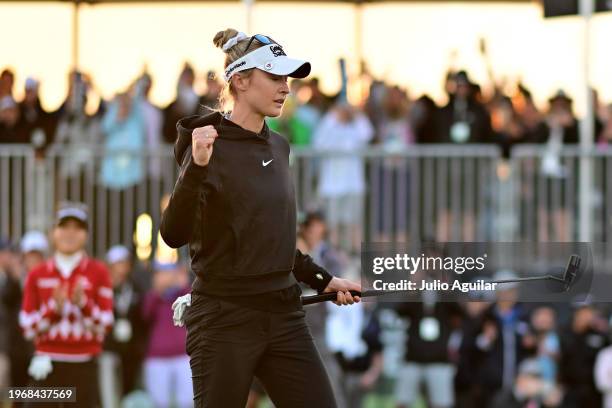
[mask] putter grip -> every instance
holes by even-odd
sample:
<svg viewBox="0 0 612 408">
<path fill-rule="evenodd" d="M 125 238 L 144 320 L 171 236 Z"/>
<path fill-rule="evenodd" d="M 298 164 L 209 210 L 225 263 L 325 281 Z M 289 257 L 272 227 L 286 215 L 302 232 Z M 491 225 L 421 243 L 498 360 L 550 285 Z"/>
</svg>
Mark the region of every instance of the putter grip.
<svg viewBox="0 0 612 408">
<path fill-rule="evenodd" d="M 302 305 L 308 305 L 322 302 L 327 301 L 331 301 L 336 300 L 337 296 L 337 292 L 331 292 L 322 294 L 315 295 L 302 297 Z M 361 296 L 361 292 L 356 290 L 350 290 L 351 295 L 356 296 Z"/>
</svg>

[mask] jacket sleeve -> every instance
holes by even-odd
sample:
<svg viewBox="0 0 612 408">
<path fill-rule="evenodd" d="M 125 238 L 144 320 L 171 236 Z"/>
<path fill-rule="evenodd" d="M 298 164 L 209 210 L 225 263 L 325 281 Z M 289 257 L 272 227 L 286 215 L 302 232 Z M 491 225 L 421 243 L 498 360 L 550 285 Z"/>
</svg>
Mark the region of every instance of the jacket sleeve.
<svg viewBox="0 0 612 408">
<path fill-rule="evenodd" d="M 114 323 L 113 302 L 113 292 L 110 274 L 105 265 L 99 264 L 96 270 L 98 279 L 94 294 L 91 298 L 85 298 L 82 305 L 76 305 L 80 308 L 83 318 L 93 318 L 94 330 L 102 337 L 110 331 Z"/>
<path fill-rule="evenodd" d="M 206 181 L 209 169 L 208 166 L 199 166 L 193 160 L 190 145 L 184 154 L 180 172 L 167 207 L 163 212 L 160 228 L 160 233 L 166 244 L 173 248 L 178 248 L 188 243 L 191 237 L 196 212 L 200 210 L 200 201 L 206 202 L 206 198 L 212 191 L 212 185 Z"/>
<path fill-rule="evenodd" d="M 298 249 L 296 249 L 295 259 L 293 272 L 296 279 L 301 282 L 305 283 L 313 289 L 317 290 L 318 293 L 322 293 L 333 277 L 325 269 L 313 262 L 312 258 L 308 255 L 304 254 Z"/>
<path fill-rule="evenodd" d="M 24 288 L 22 305 L 19 315 L 19 323 L 24 335 L 27 340 L 32 340 L 48 331 L 51 325 L 57 323 L 61 318 L 61 314 L 56 312 L 54 300 L 50 297 L 44 300 L 39 298 L 37 290 L 38 274 L 35 269 L 27 275 Z"/>
</svg>

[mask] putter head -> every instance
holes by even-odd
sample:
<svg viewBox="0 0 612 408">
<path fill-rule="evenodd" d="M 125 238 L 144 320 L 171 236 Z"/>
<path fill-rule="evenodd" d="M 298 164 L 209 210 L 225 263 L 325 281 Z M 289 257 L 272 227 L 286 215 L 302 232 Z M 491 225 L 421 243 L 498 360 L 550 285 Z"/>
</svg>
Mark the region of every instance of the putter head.
<svg viewBox="0 0 612 408">
<path fill-rule="evenodd" d="M 565 270 L 563 275 L 564 285 L 564 289 L 567 293 L 571 287 L 573 283 L 576 279 L 580 271 L 581 257 L 575 254 L 574 254 L 569 257 L 568 263 Z"/>
</svg>

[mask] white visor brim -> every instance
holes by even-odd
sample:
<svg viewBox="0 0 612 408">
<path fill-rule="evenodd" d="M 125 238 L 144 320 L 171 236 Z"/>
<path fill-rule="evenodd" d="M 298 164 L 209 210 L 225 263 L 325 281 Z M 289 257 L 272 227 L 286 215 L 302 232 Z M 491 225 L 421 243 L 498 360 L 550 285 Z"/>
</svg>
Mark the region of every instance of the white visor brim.
<svg viewBox="0 0 612 408">
<path fill-rule="evenodd" d="M 226 68 L 224 74 L 225 80 L 228 81 L 234 73 L 253 68 L 257 68 L 263 71 L 278 75 L 286 75 L 296 78 L 303 78 L 310 74 L 311 66 L 309 62 L 287 57 L 279 44 L 270 44 L 261 47 L 249 53 L 235 61 Z"/>
</svg>

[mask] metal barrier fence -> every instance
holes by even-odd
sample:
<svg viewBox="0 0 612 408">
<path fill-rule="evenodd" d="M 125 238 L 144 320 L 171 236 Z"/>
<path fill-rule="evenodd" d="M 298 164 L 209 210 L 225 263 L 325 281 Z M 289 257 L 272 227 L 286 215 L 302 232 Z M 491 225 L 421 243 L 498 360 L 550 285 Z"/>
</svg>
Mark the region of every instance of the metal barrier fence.
<svg viewBox="0 0 612 408">
<path fill-rule="evenodd" d="M 346 250 L 358 250 L 359 241 L 403 242 L 412 240 L 435 239 L 439 241 L 565 241 L 577 239 L 578 177 L 580 151 L 576 148 L 564 148 L 557 163 L 553 163 L 541 146 L 517 146 L 512 150 L 510 161 L 503 160 L 496 145 L 415 145 L 404 151 L 391 151 L 374 148 L 358 152 L 318 151 L 302 148 L 292 149 L 291 165 L 295 181 L 298 210 L 326 209 L 332 239 Z M 90 145 L 51 148 L 43 159 L 37 159 L 30 146 L 0 145 L 0 235 L 18 240 L 27 229 L 47 229 L 52 222 L 55 207 L 61 200 L 79 200 L 89 205 L 92 222 L 90 251 L 100 257 L 113 244 L 132 245 L 137 216 L 147 213 L 150 218 L 150 234 L 154 242 L 158 230 L 163 199 L 171 193 L 178 171 L 170 145 L 155 151 L 123 153 L 124 164 L 135 163 L 141 173 L 138 182 L 127 188 L 112 188 L 113 181 L 102 177 L 104 162 L 119 155 Z M 612 229 L 612 179 L 608 177 L 612 164 L 612 149 L 593 151 L 594 196 L 592 201 L 593 241 L 608 241 Z M 365 187 L 363 191 L 341 188 L 357 184 L 360 180 Z M 325 182 L 337 191 L 326 191 L 320 187 Z"/>
<path fill-rule="evenodd" d="M 548 156 L 545 147 L 540 145 L 523 145 L 513 148 L 510 166 L 514 174 L 511 179 L 512 211 L 517 217 L 512 233 L 517 239 L 527 241 L 579 241 L 579 190 L 580 160 L 584 155 L 578 146 L 565 147 L 559 153 L 558 159 Z M 595 242 L 612 242 L 612 177 L 612 149 L 599 147 L 585 156 L 590 158 L 592 170 L 592 190 L 588 211 L 590 215 L 592 228 L 590 241 Z"/>
<path fill-rule="evenodd" d="M 392 151 L 376 148 L 355 152 L 324 151 L 309 149 L 294 149 L 293 166 L 297 189 L 298 207 L 302 209 L 317 207 L 328 210 L 327 215 L 333 214 L 333 199 L 345 204 L 340 197 L 331 197 L 319 188 L 321 181 L 327 177 L 324 173 L 342 167 L 342 161 L 357 161 L 357 170 L 351 177 L 363 178 L 365 189 L 362 194 L 351 195 L 352 200 L 362 200 L 364 211 L 357 224 L 364 229 L 359 236 L 365 241 L 404 242 L 411 240 L 435 239 L 441 241 L 479 241 L 498 240 L 504 237 L 500 225 L 504 192 L 497 176 L 501 153 L 497 146 L 485 145 L 458 146 L 454 145 L 414 145 L 408 150 Z M 344 228 L 344 234 L 336 233 L 332 229 L 332 235 L 340 235 L 338 241 L 343 247 L 356 249 L 351 243 L 350 228 Z M 338 176 L 336 183 L 352 184 L 345 174 Z M 333 227 L 343 228 L 337 221 L 328 220 Z"/>
<path fill-rule="evenodd" d="M 51 150 L 46 156 L 44 164 L 44 172 L 47 178 L 45 197 L 54 197 L 45 201 L 45 213 L 47 220 L 54 212 L 54 206 L 63 200 L 80 201 L 86 203 L 89 207 L 92 227 L 91 232 L 91 250 L 100 257 L 112 245 L 121 244 L 129 246 L 133 243 L 137 217 L 146 213 L 151 219 L 150 241 L 154 246 L 161 217 L 162 201 L 171 193 L 178 174 L 178 170 L 171 147 L 167 147 L 155 151 L 135 152 L 117 152 L 107 151 L 101 147 L 73 146 L 69 151 L 62 149 Z M 136 183 L 125 182 L 130 186 L 119 188 L 108 179 L 103 177 L 104 161 L 110 159 L 120 161 L 113 164 L 120 168 L 123 164 L 127 171 L 135 171 L 127 165 L 136 163 L 140 174 Z M 127 156 L 119 159 L 118 154 L 123 154 Z"/>
<path fill-rule="evenodd" d="M 35 175 L 34 162 L 34 150 L 28 146 L 16 145 L 0 145 L 0 236 L 7 237 L 20 237 L 30 226 L 30 217 L 37 210 L 33 207 L 34 201 L 29 199 L 36 191 L 34 184 L 38 179 Z"/>
</svg>

